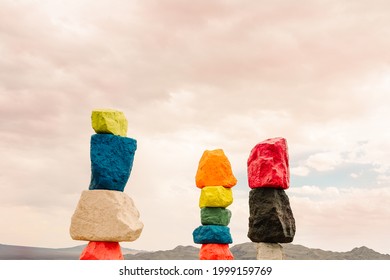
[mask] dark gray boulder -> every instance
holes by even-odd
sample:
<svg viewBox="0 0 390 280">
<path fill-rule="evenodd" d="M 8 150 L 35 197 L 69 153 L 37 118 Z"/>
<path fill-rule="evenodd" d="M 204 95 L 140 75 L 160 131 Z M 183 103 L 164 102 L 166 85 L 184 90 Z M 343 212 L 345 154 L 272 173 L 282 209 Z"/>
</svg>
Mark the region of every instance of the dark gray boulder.
<svg viewBox="0 0 390 280">
<path fill-rule="evenodd" d="M 249 196 L 249 205 L 250 211 L 248 236 L 251 241 L 256 242 L 279 243 L 288 243 L 292 242 L 296 231 L 295 222 L 288 197 L 283 189 L 267 188 L 255 188 L 250 191 Z"/>
</svg>

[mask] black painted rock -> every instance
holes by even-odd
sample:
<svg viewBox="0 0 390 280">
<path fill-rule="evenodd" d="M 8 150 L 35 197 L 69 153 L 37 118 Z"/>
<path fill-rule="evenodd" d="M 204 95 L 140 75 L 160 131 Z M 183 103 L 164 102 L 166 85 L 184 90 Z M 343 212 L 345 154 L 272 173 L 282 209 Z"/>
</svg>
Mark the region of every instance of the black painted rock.
<svg viewBox="0 0 390 280">
<path fill-rule="evenodd" d="M 249 205 L 250 211 L 248 236 L 251 241 L 255 242 L 278 243 L 288 243 L 292 242 L 296 231 L 295 222 L 288 197 L 283 189 L 265 188 L 257 188 L 251 190 L 249 196 Z"/>
</svg>

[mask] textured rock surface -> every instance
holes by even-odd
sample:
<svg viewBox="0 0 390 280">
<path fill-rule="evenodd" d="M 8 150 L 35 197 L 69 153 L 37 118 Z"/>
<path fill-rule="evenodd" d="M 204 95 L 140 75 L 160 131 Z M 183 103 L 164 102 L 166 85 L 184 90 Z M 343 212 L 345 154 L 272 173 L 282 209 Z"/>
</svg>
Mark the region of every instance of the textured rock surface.
<svg viewBox="0 0 390 280">
<path fill-rule="evenodd" d="M 123 191 L 130 175 L 133 164 L 134 156 L 137 146 L 137 142 L 135 139 L 108 134 L 96 134 L 91 136 L 91 148 L 90 152 L 91 160 L 91 168 L 92 174 L 89 189 L 99 189 Z"/>
<path fill-rule="evenodd" d="M 201 248 L 199 252 L 199 259 L 202 260 L 232 260 L 234 259 L 233 255 L 229 249 L 229 245 L 227 244 L 202 244 Z"/>
<path fill-rule="evenodd" d="M 287 141 L 283 138 L 272 138 L 259 143 L 252 149 L 249 157 L 247 163 L 248 182 L 250 188 L 270 187 L 277 188 L 287 189 L 289 186 L 290 175 L 289 170 L 289 163 Z"/>
<path fill-rule="evenodd" d="M 257 243 L 256 245 L 257 251 L 257 255 L 256 259 L 259 260 L 280 260 L 284 259 L 283 248 L 280 244 L 276 243 Z"/>
<path fill-rule="evenodd" d="M 139 219 L 139 213 L 130 197 L 125 192 L 102 190 L 94 190 L 90 191 L 83 191 L 78 204 L 71 220 L 70 233 L 71 237 L 76 240 L 97 241 L 109 241 L 113 242 L 128 241 L 135 241 L 140 235 L 143 228 L 143 224 Z"/>
<path fill-rule="evenodd" d="M 87 245 L 82 252 L 80 256 L 80 260 L 123 260 L 124 258 L 121 251 L 121 248 L 118 242 L 99 242 L 91 241 Z"/>
<path fill-rule="evenodd" d="M 225 208 L 230 205 L 233 201 L 233 197 L 231 188 L 226 188 L 222 186 L 207 186 L 201 189 L 201 193 L 199 201 L 199 206 L 200 208 L 207 207 L 221 207 Z"/>
<path fill-rule="evenodd" d="M 103 109 L 101 110 L 96 110 L 92 111 L 91 119 L 92 121 L 92 127 L 96 133 L 107 134 L 112 134 L 120 136 L 127 136 L 127 131 L 128 123 L 126 118 L 123 112 L 118 111 L 109 109 Z"/>
<path fill-rule="evenodd" d="M 230 210 L 225 208 L 217 207 L 205 207 L 201 209 L 201 221 L 202 225 L 218 225 L 227 226 L 229 223 L 232 215 Z"/>
<path fill-rule="evenodd" d="M 207 244 L 211 243 L 226 244 L 232 243 L 232 238 L 231 236 L 229 227 L 223 226 L 211 225 L 207 225 L 205 226 L 200 226 L 193 231 L 193 237 L 194 243 L 201 244 Z"/>
<path fill-rule="evenodd" d="M 283 189 L 263 188 L 257 188 L 251 190 L 249 194 L 249 208 L 250 212 L 248 237 L 254 242 L 279 243 L 288 243 L 292 242 L 295 234 L 295 220 L 290 205 L 288 197 Z"/>
<path fill-rule="evenodd" d="M 233 176 L 231 165 L 223 150 L 221 149 L 214 150 L 205 150 L 199 162 L 198 169 L 196 175 L 196 187 L 202 188 L 206 186 L 216 186 L 233 187 L 237 183 L 237 179 Z"/>
</svg>

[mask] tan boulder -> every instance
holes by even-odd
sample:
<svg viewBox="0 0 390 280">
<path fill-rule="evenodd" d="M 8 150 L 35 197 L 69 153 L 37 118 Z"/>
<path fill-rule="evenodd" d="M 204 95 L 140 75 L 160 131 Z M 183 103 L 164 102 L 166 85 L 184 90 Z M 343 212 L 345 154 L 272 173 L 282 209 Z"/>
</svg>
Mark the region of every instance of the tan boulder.
<svg viewBox="0 0 390 280">
<path fill-rule="evenodd" d="M 79 202 L 71 219 L 70 234 L 73 240 L 100 241 L 108 241 L 112 242 L 133 241 L 139 237 L 143 228 L 143 224 L 139 219 L 139 212 L 135 206 L 133 201 L 125 192 L 106 190 L 90 190 L 82 192 Z"/>
<path fill-rule="evenodd" d="M 268 243 L 258 242 L 260 243 L 256 243 L 257 251 L 257 260 L 282 260 L 284 259 L 283 248 L 280 244 L 276 243 Z"/>
</svg>

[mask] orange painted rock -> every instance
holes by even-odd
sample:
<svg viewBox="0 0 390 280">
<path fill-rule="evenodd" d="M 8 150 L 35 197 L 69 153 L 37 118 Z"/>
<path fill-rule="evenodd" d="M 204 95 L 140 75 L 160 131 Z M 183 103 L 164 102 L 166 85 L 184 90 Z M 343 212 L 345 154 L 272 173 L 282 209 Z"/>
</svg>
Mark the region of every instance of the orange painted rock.
<svg viewBox="0 0 390 280">
<path fill-rule="evenodd" d="M 214 150 L 206 150 L 201 157 L 196 175 L 196 185 L 198 188 L 202 188 L 206 186 L 223 186 L 228 188 L 232 187 L 237 183 L 237 179 L 233 176 L 231 165 L 228 159 L 221 148 Z"/>
<path fill-rule="evenodd" d="M 248 182 L 250 188 L 259 188 L 266 187 L 270 188 L 287 189 L 290 183 L 289 162 L 288 151 L 286 139 L 282 138 L 271 138 L 273 139 L 268 139 L 259 143 L 252 149 L 247 162 Z"/>
<path fill-rule="evenodd" d="M 230 250 L 229 249 L 229 245 L 227 244 L 203 244 L 200 249 L 199 256 L 200 260 L 233 260 L 234 258 Z"/>
<path fill-rule="evenodd" d="M 121 251 L 121 248 L 118 242 L 109 242 L 91 241 L 87 245 L 82 252 L 80 256 L 80 260 L 123 260 L 124 258 Z"/>
</svg>

